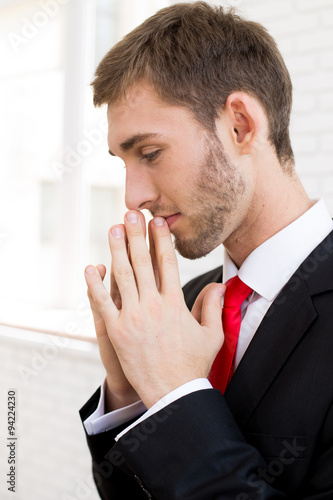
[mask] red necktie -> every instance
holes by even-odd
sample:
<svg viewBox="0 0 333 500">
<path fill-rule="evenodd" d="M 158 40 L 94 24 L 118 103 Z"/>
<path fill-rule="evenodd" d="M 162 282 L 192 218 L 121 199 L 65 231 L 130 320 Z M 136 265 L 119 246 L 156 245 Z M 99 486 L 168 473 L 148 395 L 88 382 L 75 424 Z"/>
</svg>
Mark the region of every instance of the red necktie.
<svg viewBox="0 0 333 500">
<path fill-rule="evenodd" d="M 225 340 L 213 363 L 212 368 L 210 372 L 209 379 L 214 388 L 219 389 L 223 394 L 234 372 L 234 360 L 239 334 L 241 322 L 241 305 L 253 290 L 242 282 L 237 275 L 226 282 L 226 291 L 224 297 L 224 303 L 222 313 L 222 321 Z"/>
</svg>

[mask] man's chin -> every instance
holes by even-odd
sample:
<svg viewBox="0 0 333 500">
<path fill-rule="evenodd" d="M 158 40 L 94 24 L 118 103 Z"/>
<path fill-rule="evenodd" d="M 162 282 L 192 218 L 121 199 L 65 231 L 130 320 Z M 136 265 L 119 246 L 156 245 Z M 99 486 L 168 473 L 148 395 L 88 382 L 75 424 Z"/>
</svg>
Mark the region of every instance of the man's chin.
<svg viewBox="0 0 333 500">
<path fill-rule="evenodd" d="M 198 241 L 198 239 L 190 240 L 182 240 L 174 236 L 174 242 L 175 248 L 181 256 L 187 259 L 192 260 L 198 259 L 205 256 L 211 252 L 215 248 L 208 245 L 206 241 Z"/>
</svg>

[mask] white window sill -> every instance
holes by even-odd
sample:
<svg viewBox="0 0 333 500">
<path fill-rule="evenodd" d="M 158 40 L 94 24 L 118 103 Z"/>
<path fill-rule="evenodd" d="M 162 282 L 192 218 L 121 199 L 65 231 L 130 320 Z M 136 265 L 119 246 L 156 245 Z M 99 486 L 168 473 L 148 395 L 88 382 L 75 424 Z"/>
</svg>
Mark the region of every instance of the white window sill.
<svg viewBox="0 0 333 500">
<path fill-rule="evenodd" d="M 19 330 L 25 330 L 42 334 L 48 334 L 80 341 L 92 343 L 97 343 L 92 317 L 91 313 L 87 310 L 81 312 L 67 309 L 47 309 L 29 304 L 0 301 L 0 333 L 4 331 L 4 327 L 8 327 Z"/>
</svg>

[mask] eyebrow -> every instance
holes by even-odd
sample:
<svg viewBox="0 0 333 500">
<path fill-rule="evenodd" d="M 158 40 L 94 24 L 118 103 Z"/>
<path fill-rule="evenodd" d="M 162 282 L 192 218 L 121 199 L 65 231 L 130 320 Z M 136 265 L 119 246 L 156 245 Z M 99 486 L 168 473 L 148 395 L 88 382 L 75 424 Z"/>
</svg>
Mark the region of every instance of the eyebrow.
<svg viewBox="0 0 333 500">
<path fill-rule="evenodd" d="M 160 136 L 160 134 L 154 133 L 146 133 L 144 134 L 136 134 L 131 137 L 120 144 L 120 147 L 123 152 L 127 152 L 142 141 Z M 113 152 L 109 150 L 109 154 L 112 156 L 116 156 Z"/>
</svg>

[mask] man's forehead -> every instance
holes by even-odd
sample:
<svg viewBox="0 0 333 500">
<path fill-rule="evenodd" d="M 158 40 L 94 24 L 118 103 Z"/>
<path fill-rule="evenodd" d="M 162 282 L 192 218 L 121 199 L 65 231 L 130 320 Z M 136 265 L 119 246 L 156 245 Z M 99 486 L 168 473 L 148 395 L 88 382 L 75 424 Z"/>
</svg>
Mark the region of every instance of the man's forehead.
<svg viewBox="0 0 333 500">
<path fill-rule="evenodd" d="M 192 112 L 186 107 L 182 105 L 172 104 L 160 98 L 158 94 L 150 84 L 146 82 L 141 82 L 132 86 L 121 99 L 113 103 L 109 103 L 107 112 L 109 129 L 108 134 L 109 147 L 112 152 L 124 143 L 131 143 L 138 144 L 140 136 L 152 139 L 164 136 L 166 138 L 171 137 L 175 134 L 181 134 L 183 129 L 189 127 L 203 131 L 202 127 L 195 118 Z M 128 146 L 119 148 L 123 151 L 131 149 Z"/>
<path fill-rule="evenodd" d="M 143 80 L 134 84 L 127 89 L 124 95 L 123 95 L 118 99 L 116 101 L 109 104 L 108 107 L 111 111 L 116 108 L 129 106 L 134 107 L 138 106 L 144 103 L 150 102 L 154 104 L 159 105 L 163 104 L 163 102 L 154 88 L 149 82 Z M 163 105 L 166 105 L 165 101 Z"/>
<path fill-rule="evenodd" d="M 124 96 L 116 102 L 109 104 L 107 113 L 109 130 L 108 133 L 108 139 L 111 155 L 113 150 L 119 148 L 121 152 L 127 152 L 135 146 L 143 141 L 160 137 L 161 133 L 162 113 L 156 113 L 157 107 L 161 112 L 161 106 L 168 107 L 170 106 L 163 102 L 150 84 L 146 83 L 138 83 L 129 88 Z"/>
<path fill-rule="evenodd" d="M 173 107 L 168 104 L 164 103 L 160 100 L 155 92 L 150 92 L 143 88 L 133 89 L 127 94 L 115 103 L 109 103 L 107 112 L 109 131 L 109 139 L 117 137 L 117 142 L 122 142 L 135 135 L 142 134 L 142 135 L 156 133 L 160 133 L 160 129 L 165 127 L 166 123 L 170 121 L 171 115 L 168 109 Z"/>
</svg>

